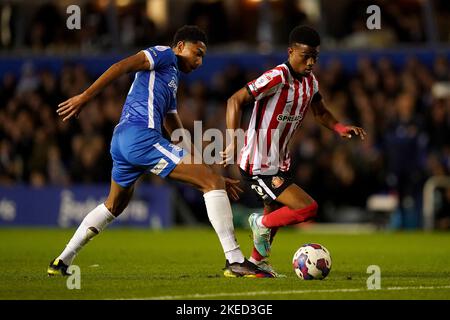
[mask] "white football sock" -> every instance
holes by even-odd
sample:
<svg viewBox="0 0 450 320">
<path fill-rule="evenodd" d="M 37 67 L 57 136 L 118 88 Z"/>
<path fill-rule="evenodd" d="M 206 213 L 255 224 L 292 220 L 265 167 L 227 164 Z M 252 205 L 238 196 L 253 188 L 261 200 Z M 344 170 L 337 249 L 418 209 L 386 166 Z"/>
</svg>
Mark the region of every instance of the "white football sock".
<svg viewBox="0 0 450 320">
<path fill-rule="evenodd" d="M 237 262 L 241 264 L 244 260 L 244 257 L 235 238 L 233 220 L 231 207 L 229 199 L 225 190 L 213 190 L 204 194 L 204 196 L 208 217 L 219 238 L 227 260 L 231 263 Z"/>
<path fill-rule="evenodd" d="M 115 218 L 112 213 L 108 210 L 104 204 L 102 203 L 86 215 L 82 222 L 69 242 L 64 250 L 57 259 L 61 259 L 66 265 L 71 265 L 72 262 L 76 255 L 86 243 L 87 243 L 95 236 L 99 233 Z"/>
</svg>

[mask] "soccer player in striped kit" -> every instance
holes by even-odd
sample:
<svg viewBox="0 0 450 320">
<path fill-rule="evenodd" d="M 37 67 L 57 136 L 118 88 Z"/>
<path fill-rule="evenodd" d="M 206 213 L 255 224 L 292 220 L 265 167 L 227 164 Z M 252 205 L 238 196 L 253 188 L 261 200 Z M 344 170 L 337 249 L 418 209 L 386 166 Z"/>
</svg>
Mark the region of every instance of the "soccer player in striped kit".
<svg viewBox="0 0 450 320">
<path fill-rule="evenodd" d="M 110 192 L 106 200 L 88 213 L 60 255 L 51 261 L 47 269 L 48 275 L 68 275 L 67 269 L 82 248 L 123 212 L 132 197 L 135 182 L 141 175 L 150 173 L 191 184 L 203 192 L 208 217 L 220 240 L 226 259 L 224 273 L 225 277 L 274 277 L 269 273 L 263 271 L 244 257 L 235 237 L 231 207 L 227 193 L 236 200 L 240 191 L 236 181 L 220 176 L 205 164 L 193 164 L 186 161 L 190 156 L 187 150 L 172 144 L 161 135 L 163 126 L 170 135 L 174 130 L 183 128 L 182 123 L 177 113 L 176 96 L 180 72 L 189 73 L 201 66 L 206 50 L 206 34 L 196 26 L 184 26 L 176 32 L 171 46 L 152 46 L 116 63 L 107 70 L 84 92 L 60 104 L 57 112 L 65 121 L 79 114 L 85 104 L 95 96 L 112 81 L 129 72 L 137 72 L 127 96 L 119 123 L 115 128 L 111 143 L 111 153 L 113 164 Z M 191 147 L 193 153 L 196 149 Z"/>
<path fill-rule="evenodd" d="M 289 171 L 291 160 L 288 149 L 289 140 L 300 125 L 307 111 L 311 108 L 316 121 L 345 138 L 351 138 L 353 133 L 363 139 L 366 133 L 362 128 L 339 123 L 324 105 L 317 80 L 312 71 L 319 55 L 320 37 L 314 29 L 306 26 L 298 26 L 292 30 L 289 36 L 288 60 L 265 73 L 236 92 L 228 99 L 226 119 L 228 132 L 231 137 L 239 127 L 241 110 L 244 105 L 254 102 L 253 111 L 243 146 L 238 157 L 238 162 L 242 177 L 264 202 L 264 214 L 253 213 L 248 219 L 252 229 L 254 246 L 250 261 L 269 272 L 278 275 L 268 262 L 271 244 L 279 227 L 300 223 L 315 218 L 318 207 L 316 201 L 294 182 Z M 233 161 L 238 152 L 236 142 L 234 138 L 222 154 L 224 166 Z"/>
</svg>

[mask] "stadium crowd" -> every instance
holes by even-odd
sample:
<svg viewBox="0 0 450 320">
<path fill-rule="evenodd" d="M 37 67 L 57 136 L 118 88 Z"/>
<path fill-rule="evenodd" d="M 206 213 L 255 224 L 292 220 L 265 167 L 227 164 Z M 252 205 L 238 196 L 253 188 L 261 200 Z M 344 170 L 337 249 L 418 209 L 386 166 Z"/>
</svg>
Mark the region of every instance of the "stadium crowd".
<svg viewBox="0 0 450 320">
<path fill-rule="evenodd" d="M 3 27 L 3 35 L 0 39 L 0 48 L 7 51 L 13 49 L 31 51 L 37 53 L 47 52 L 70 53 L 74 51 L 88 53 L 101 52 L 146 46 L 150 43 L 166 43 L 170 40 L 175 30 L 182 24 L 196 24 L 208 33 L 210 44 L 217 45 L 232 44 L 242 47 L 256 46 L 262 35 L 271 29 L 270 39 L 266 39 L 273 47 L 284 47 L 289 29 L 298 24 L 308 24 L 320 29 L 327 41 L 326 46 L 349 47 L 383 47 L 400 44 L 409 44 L 420 45 L 428 42 L 431 35 L 439 42 L 448 42 L 450 38 L 450 6 L 447 0 L 422 1 L 418 0 L 342 0 L 337 2 L 332 0 L 312 1 L 290 0 L 268 1 L 246 1 L 242 0 L 214 1 L 197 0 L 181 1 L 164 0 L 167 5 L 165 26 L 157 23 L 148 13 L 147 0 L 118 1 L 86 0 L 75 1 L 79 6 L 82 14 L 81 29 L 75 32 L 64 27 L 68 15 L 66 11 L 68 3 L 64 1 L 47 0 L 34 2 L 8 1 L 0 3 L 0 22 Z M 366 11 L 369 5 L 378 5 L 382 13 L 382 29 L 376 31 L 367 29 L 366 22 L 368 15 Z M 433 25 L 431 30 L 425 18 L 427 5 Z"/>
<path fill-rule="evenodd" d="M 327 214 L 341 207 L 365 207 L 369 195 L 382 192 L 399 195 L 401 209 L 418 215 L 423 184 L 429 176 L 450 174 L 450 97 L 433 94 L 436 84 L 450 80 L 449 62 L 445 57 L 437 57 L 430 69 L 413 57 L 407 60 L 403 68 L 396 70 L 389 59 L 383 58 L 376 62 L 363 58 L 359 59 L 357 72 L 353 74 L 346 72 L 338 59 L 324 65 L 318 65 L 315 73 L 319 79 L 320 90 L 330 110 L 343 122 L 360 125 L 369 133 L 366 141 L 343 141 L 332 132 L 316 124 L 310 111 L 292 144 L 293 168 L 297 183 L 306 189 L 321 205 L 321 219 L 328 221 L 339 218 Z M 16 184 L 29 184 L 36 187 L 47 185 L 65 186 L 76 183 L 90 183 L 109 182 L 111 166 L 109 144 L 113 129 L 117 122 L 132 78 L 127 76 L 112 84 L 86 107 L 77 121 L 64 122 L 57 118 L 55 106 L 66 98 L 81 92 L 95 80 L 82 65 L 66 64 L 59 75 L 46 70 L 36 70 L 32 64 L 26 62 L 19 77 L 7 73 L 1 80 L 0 89 L 0 184 L 4 186 Z M 208 85 L 202 82 L 182 83 L 179 88 L 178 108 L 185 127 L 193 131 L 194 120 L 203 120 L 203 130 L 210 128 L 225 129 L 226 100 L 233 92 L 258 75 L 263 70 L 245 70 L 231 64 L 225 71 L 215 75 Z M 242 202 L 251 206 L 259 206 L 250 193 L 244 193 Z M 166 183 L 157 177 L 150 176 L 143 178 L 153 183 Z M 223 174 L 240 177 L 235 166 Z M 198 197 L 194 194 L 189 201 L 195 202 Z M 251 109 L 249 105 L 246 116 L 247 122 Z"/>
</svg>

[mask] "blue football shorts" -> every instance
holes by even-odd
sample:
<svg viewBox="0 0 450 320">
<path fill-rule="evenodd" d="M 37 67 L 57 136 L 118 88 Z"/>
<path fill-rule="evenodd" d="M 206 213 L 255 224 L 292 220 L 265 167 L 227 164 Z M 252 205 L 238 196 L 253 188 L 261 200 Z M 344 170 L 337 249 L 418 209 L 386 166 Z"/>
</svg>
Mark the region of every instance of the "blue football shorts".
<svg viewBox="0 0 450 320">
<path fill-rule="evenodd" d="M 123 187 L 130 187 L 143 173 L 152 173 L 165 178 L 177 165 L 187 153 L 184 149 L 171 143 L 157 130 L 141 126 L 126 124 L 119 124 L 115 129 L 112 138 L 110 152 L 113 160 L 112 179 L 118 184 Z"/>
</svg>

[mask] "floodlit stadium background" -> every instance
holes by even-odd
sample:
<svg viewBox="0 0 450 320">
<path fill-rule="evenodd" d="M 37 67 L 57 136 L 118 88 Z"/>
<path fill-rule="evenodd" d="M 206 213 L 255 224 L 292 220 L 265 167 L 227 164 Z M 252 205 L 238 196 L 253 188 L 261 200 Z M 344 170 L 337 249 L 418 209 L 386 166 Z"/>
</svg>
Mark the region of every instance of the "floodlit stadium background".
<svg viewBox="0 0 450 320">
<path fill-rule="evenodd" d="M 0 4 L 0 226 L 17 225 L 35 225 L 74 226 L 107 194 L 111 167 L 109 144 L 133 75 L 122 77 L 86 106 L 79 119 L 64 123 L 56 116 L 56 104 L 81 92 L 113 63 L 126 56 L 153 45 L 169 45 L 174 31 L 184 24 L 196 24 L 207 32 L 210 43 L 203 67 L 182 79 L 178 92 L 178 109 L 185 127 L 192 131 L 195 120 L 203 120 L 203 128 L 225 128 L 226 99 L 263 71 L 285 61 L 288 33 L 297 24 L 313 25 L 322 35 L 321 55 L 314 72 L 319 80 L 320 91 L 330 109 L 341 122 L 362 126 L 368 133 L 366 141 L 345 141 L 316 123 L 309 113 L 292 145 L 295 181 L 319 202 L 319 223 L 368 224 L 391 229 L 450 228 L 450 2 L 445 0 L 358 1 L 350 0 L 193 1 L 158 0 L 36 1 L 2 0 Z M 122 224 L 167 227 L 179 224 L 208 223 L 201 193 L 190 187 L 148 175 L 140 180 L 136 196 Z M 245 226 L 247 214 L 261 208 L 251 190 L 246 190 L 241 201 L 233 205 L 236 226 Z M 70 30 L 66 28 L 67 7 L 73 3 L 81 7 L 81 30 Z M 366 28 L 367 7 L 374 4 L 381 8 L 381 30 L 370 30 Z M 226 175 L 240 178 L 236 166 L 226 170 L 216 167 Z"/>
</svg>

